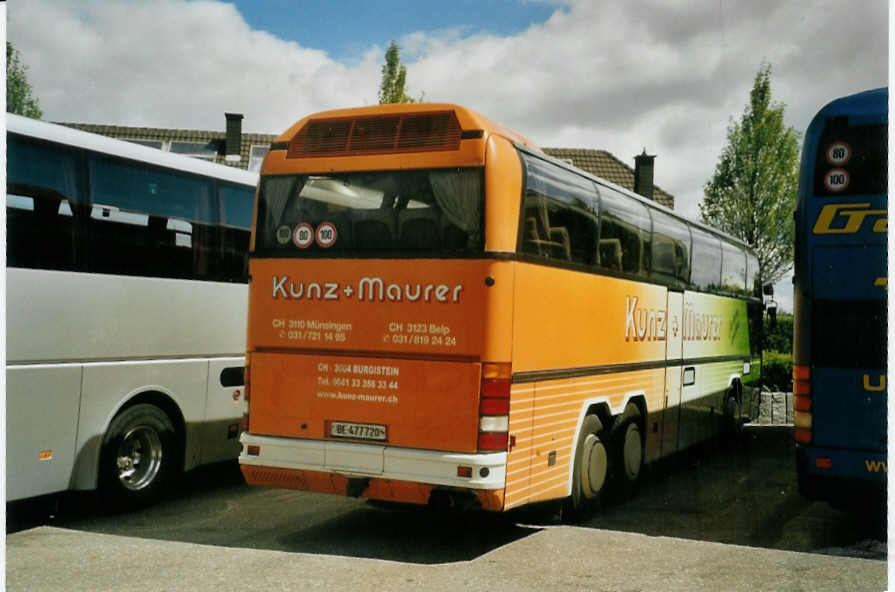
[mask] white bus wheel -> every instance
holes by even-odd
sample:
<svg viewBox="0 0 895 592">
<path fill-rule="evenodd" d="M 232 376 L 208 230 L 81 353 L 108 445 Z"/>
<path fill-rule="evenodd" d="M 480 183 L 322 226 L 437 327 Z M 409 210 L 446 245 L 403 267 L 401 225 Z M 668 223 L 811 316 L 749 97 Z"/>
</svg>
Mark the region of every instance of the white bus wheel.
<svg viewBox="0 0 895 592">
<path fill-rule="evenodd" d="M 595 507 L 606 480 L 608 465 L 608 455 L 604 442 L 601 438 L 603 427 L 597 416 L 593 415 L 587 415 L 584 420 L 578 435 L 575 457 L 573 465 L 572 488 L 571 494 L 565 501 L 563 505 L 563 519 L 570 522 L 577 522 L 586 518 Z"/>
<path fill-rule="evenodd" d="M 174 472 L 177 440 L 173 424 L 168 416 L 158 407 L 148 404 L 138 404 L 124 410 L 113 419 L 106 434 L 100 460 L 100 486 L 104 497 L 115 507 L 141 507 L 156 501 Z"/>
</svg>

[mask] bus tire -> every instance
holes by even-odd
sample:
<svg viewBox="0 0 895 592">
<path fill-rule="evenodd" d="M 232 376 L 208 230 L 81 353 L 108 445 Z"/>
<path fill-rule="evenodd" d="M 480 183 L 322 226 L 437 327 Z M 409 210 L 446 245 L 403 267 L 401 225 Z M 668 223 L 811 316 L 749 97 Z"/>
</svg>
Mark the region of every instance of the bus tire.
<svg viewBox="0 0 895 592">
<path fill-rule="evenodd" d="M 157 501 L 174 474 L 178 447 L 176 433 L 172 421 L 164 411 L 151 404 L 137 404 L 123 410 L 113 419 L 105 436 L 100 459 L 100 482 L 101 496 L 115 510 L 144 507 Z"/>
<path fill-rule="evenodd" d="M 573 468 L 572 488 L 571 495 L 564 500 L 562 511 L 562 519 L 567 522 L 578 522 L 588 517 L 598 504 L 608 474 L 608 452 L 602 437 L 603 427 L 597 415 L 586 415 L 579 432 Z"/>
<path fill-rule="evenodd" d="M 613 451 L 615 456 L 613 464 L 616 468 L 616 482 L 623 497 L 630 497 L 635 493 L 643 467 L 644 452 L 641 422 L 641 415 L 638 407 L 633 403 L 628 403 L 623 413 L 617 421 L 618 427 L 615 431 Z"/>
<path fill-rule="evenodd" d="M 744 432 L 744 428 L 742 418 L 741 404 L 735 392 L 732 388 L 728 393 L 725 399 L 724 410 L 724 422 L 725 420 L 724 431 L 729 441 L 734 441 L 740 438 Z"/>
</svg>

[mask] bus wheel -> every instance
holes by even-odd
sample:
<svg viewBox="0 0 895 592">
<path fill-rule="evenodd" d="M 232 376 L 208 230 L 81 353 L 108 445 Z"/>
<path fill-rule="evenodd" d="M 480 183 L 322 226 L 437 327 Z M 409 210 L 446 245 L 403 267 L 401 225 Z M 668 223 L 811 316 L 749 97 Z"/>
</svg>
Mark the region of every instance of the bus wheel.
<svg viewBox="0 0 895 592">
<path fill-rule="evenodd" d="M 573 467 L 572 493 L 564 502 L 562 511 L 563 519 L 569 522 L 577 522 L 585 519 L 596 506 L 607 477 L 608 461 L 608 456 L 606 448 L 601 436 L 603 429 L 600 421 L 596 415 L 587 415 L 584 420 L 578 437 L 575 460 Z"/>
<path fill-rule="evenodd" d="M 726 397 L 724 410 L 725 416 L 725 430 L 726 434 L 730 440 L 734 440 L 738 438 L 742 435 L 744 430 L 741 413 L 741 405 L 734 392 L 732 392 Z"/>
<path fill-rule="evenodd" d="M 641 417 L 638 407 L 633 403 L 629 403 L 619 419 L 619 427 L 616 431 L 616 442 L 614 449 L 616 458 L 614 464 L 617 468 L 618 477 L 617 482 L 622 490 L 622 494 L 627 497 L 633 494 L 636 489 L 643 465 L 643 449 L 642 432 L 640 422 Z"/>
<path fill-rule="evenodd" d="M 176 454 L 176 437 L 174 427 L 169 417 L 159 408 L 149 404 L 138 404 L 124 410 L 114 418 L 105 437 L 100 460 L 100 486 L 103 497 L 116 509 L 131 507 L 142 507 L 156 502 L 173 473 Z"/>
</svg>

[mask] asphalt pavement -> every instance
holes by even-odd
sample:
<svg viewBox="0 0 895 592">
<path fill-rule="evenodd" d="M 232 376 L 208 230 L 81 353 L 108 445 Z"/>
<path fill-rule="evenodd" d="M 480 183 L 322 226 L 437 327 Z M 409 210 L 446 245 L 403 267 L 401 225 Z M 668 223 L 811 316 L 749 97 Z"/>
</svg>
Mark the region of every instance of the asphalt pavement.
<svg viewBox="0 0 895 592">
<path fill-rule="evenodd" d="M 881 591 L 886 589 L 886 563 L 882 561 L 775 550 L 567 526 L 549 527 L 468 561 L 430 565 L 340 556 L 223 547 L 91 533 L 44 526 L 6 536 L 6 584 L 9 591 L 179 591 L 192 592 L 308 590 L 440 590 L 537 591 L 552 590 L 627 591 L 844 591 Z"/>
</svg>

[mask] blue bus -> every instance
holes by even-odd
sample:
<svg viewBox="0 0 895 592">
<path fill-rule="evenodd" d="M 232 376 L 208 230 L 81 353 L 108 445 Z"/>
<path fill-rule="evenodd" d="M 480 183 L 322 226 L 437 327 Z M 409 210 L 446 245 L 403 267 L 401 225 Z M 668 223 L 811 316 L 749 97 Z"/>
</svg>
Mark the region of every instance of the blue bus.
<svg viewBox="0 0 895 592">
<path fill-rule="evenodd" d="M 799 490 L 805 497 L 848 506 L 885 495 L 887 471 L 886 383 L 887 293 L 887 88 L 859 93 L 834 100 L 819 111 L 806 132 L 800 172 L 796 219 L 794 314 L 794 429 Z"/>
</svg>

